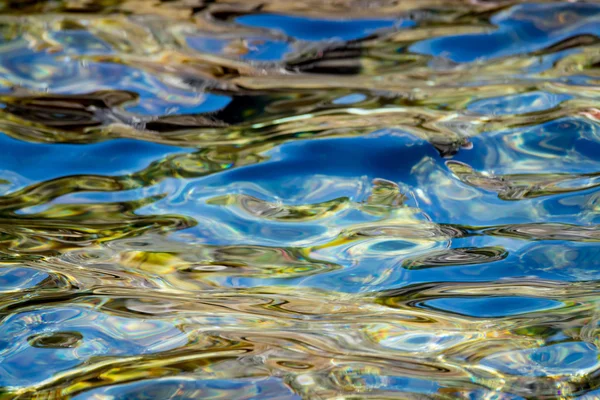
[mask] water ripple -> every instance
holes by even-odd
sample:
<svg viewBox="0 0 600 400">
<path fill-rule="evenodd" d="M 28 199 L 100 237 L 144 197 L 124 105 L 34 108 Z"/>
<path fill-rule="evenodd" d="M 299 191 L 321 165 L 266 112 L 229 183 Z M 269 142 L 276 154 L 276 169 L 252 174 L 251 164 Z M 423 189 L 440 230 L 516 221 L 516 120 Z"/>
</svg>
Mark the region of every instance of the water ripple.
<svg viewBox="0 0 600 400">
<path fill-rule="evenodd" d="M 598 397 L 599 204 L 600 112 L 597 105 L 600 7 L 593 2 L 453 1 L 340 0 L 156 1 L 0 1 L 0 180 L 0 399 L 256 398 L 267 399 L 399 398 L 589 399 Z"/>
</svg>

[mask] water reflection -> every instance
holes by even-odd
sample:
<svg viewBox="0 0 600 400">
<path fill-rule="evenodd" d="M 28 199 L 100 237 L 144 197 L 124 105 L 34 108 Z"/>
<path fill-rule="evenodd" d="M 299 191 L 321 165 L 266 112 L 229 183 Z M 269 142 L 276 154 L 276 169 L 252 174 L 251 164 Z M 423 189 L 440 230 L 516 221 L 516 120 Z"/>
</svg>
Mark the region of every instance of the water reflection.
<svg viewBox="0 0 600 400">
<path fill-rule="evenodd" d="M 331 398 L 559 398 L 588 399 L 598 395 L 598 257 L 600 192 L 598 83 L 600 7 L 590 2 L 457 1 L 451 5 L 435 1 L 248 1 L 241 4 L 224 1 L 0 1 L 0 146 L 5 150 L 0 161 L 0 398 L 255 398 L 268 399 Z"/>
</svg>

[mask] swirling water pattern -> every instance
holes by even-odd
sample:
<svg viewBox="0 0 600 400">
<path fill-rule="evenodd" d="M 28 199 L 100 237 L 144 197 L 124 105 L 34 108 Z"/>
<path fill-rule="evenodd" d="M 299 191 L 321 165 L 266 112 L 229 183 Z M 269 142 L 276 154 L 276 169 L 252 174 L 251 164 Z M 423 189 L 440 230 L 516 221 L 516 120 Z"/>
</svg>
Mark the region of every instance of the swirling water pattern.
<svg viewBox="0 0 600 400">
<path fill-rule="evenodd" d="M 388 399 L 595 399 L 600 397 L 600 106 L 600 4 L 590 1 L 524 3 L 513 0 L 374 0 L 211 0 L 0 0 L 0 399 Z"/>
</svg>

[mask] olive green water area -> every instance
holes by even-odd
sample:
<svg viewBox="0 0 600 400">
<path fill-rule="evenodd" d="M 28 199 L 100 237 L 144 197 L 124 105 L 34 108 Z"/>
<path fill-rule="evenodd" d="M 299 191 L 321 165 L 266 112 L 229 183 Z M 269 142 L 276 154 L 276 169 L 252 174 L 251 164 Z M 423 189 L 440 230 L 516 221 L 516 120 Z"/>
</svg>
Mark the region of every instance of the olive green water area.
<svg viewBox="0 0 600 400">
<path fill-rule="evenodd" d="M 594 1 L 328 0 L 128 0 L 0 1 L 0 399 L 581 399 L 600 399 L 600 3 Z"/>
</svg>

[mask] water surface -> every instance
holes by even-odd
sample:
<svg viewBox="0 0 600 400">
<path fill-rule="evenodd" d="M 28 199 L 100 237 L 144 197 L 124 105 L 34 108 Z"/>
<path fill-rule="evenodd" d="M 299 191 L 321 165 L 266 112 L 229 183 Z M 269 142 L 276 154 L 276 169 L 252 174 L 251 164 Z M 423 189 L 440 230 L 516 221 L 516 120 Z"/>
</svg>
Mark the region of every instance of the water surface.
<svg viewBox="0 0 600 400">
<path fill-rule="evenodd" d="M 0 399 L 388 399 L 594 399 L 600 397 L 600 107 L 600 6 L 597 2 L 441 1 L 216 0 L 0 1 Z"/>
</svg>

